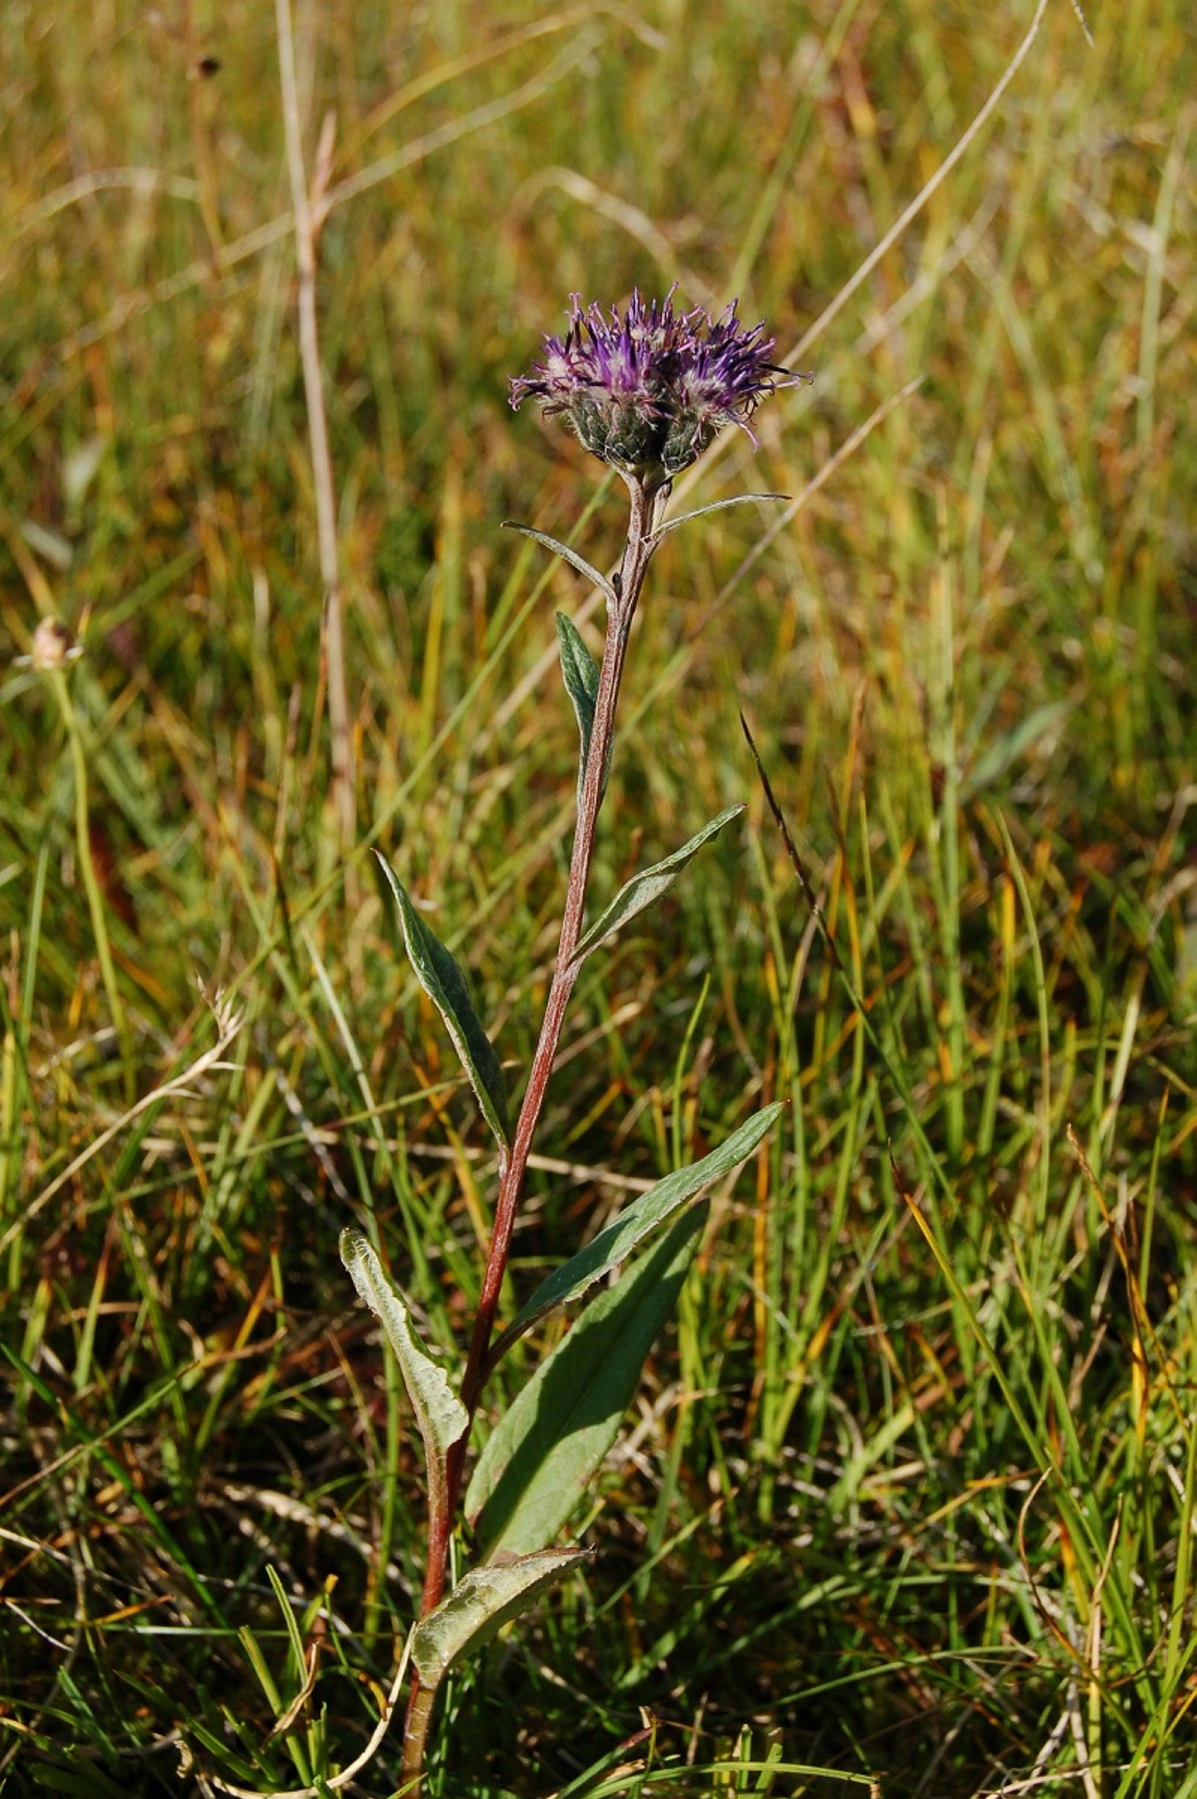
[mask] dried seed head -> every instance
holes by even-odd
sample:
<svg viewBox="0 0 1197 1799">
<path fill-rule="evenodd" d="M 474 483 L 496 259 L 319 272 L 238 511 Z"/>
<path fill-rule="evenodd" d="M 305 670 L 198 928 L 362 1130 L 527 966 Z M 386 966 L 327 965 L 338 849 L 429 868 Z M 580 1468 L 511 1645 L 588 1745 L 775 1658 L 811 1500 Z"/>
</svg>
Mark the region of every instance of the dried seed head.
<svg viewBox="0 0 1197 1799">
<path fill-rule="evenodd" d="M 36 626 L 29 663 L 37 672 L 47 672 L 61 668 L 71 659 L 74 646 L 71 633 L 65 624 L 53 617 L 43 617 Z"/>
</svg>

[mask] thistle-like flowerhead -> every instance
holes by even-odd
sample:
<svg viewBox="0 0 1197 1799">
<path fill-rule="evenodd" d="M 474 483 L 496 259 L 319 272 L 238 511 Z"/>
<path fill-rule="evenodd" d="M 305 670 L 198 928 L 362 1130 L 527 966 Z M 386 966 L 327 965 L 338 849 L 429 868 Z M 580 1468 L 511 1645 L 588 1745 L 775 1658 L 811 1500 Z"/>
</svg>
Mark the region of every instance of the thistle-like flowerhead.
<svg viewBox="0 0 1197 1799">
<path fill-rule="evenodd" d="M 529 374 L 511 380 L 510 401 L 514 408 L 530 397 L 540 400 L 545 416 L 563 414 L 585 448 L 629 479 L 655 492 L 696 460 L 725 425 L 736 424 L 752 436 L 747 422 L 762 398 L 799 379 L 768 361 L 775 340 L 764 337 L 764 323 L 742 328 L 734 301 L 716 321 L 700 306 L 687 313 L 675 313 L 672 289 L 664 300 L 647 303 L 635 291 L 622 317 L 614 306 L 606 316 L 596 303 L 583 308 L 579 295 L 572 296 L 569 328 L 563 337 L 545 336 L 541 357 Z"/>
</svg>

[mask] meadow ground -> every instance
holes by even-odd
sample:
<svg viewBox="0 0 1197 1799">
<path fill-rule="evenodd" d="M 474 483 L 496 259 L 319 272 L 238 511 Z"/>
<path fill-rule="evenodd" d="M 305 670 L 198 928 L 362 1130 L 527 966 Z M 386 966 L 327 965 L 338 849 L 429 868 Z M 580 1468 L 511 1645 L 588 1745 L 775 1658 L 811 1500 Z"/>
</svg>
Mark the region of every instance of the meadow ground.
<svg viewBox="0 0 1197 1799">
<path fill-rule="evenodd" d="M 1068 0 L 1053 0 L 993 115 L 861 280 L 852 279 L 957 146 L 1019 48 L 1033 12 L 916 0 L 484 7 L 298 3 L 295 47 L 308 167 L 328 112 L 337 126 L 315 292 L 329 425 L 354 777 L 350 857 L 332 783 L 314 474 L 296 323 L 296 258 L 273 8 L 10 0 L 0 10 L 0 1007 L 0 1348 L 0 1789 L 95 1794 L 211 1793 L 215 1776 L 274 1792 L 344 1767 L 369 1735 L 421 1580 L 422 1484 L 405 1403 L 336 1254 L 341 1226 L 370 1214 L 431 1333 L 460 1342 L 488 1233 L 494 1159 L 437 1017 L 413 981 L 368 849 L 380 847 L 464 962 L 517 1092 L 545 997 L 573 819 L 575 726 L 557 670 L 553 610 L 595 623 L 585 582 L 499 522 L 522 518 L 609 567 L 622 529 L 621 492 L 567 435 L 505 399 L 574 292 L 609 303 L 640 288 L 762 317 L 815 384 L 777 396 L 682 484 L 691 507 L 753 489 L 806 497 L 797 509 L 732 508 L 672 534 L 656 562 L 634 637 L 595 880 L 596 901 L 740 798 L 749 813 L 584 972 L 553 1087 L 504 1310 L 642 1184 L 715 1145 L 762 1102 L 785 1099 L 784 1126 L 714 1201 L 701 1252 L 588 1515 L 594 1563 L 454 1681 L 440 1708 L 430 1792 L 451 1798 L 763 1793 L 1191 1799 L 1197 1792 L 1193 1538 L 1197 1432 L 1197 903 L 1193 681 L 1197 508 L 1193 39 L 1183 0 L 1094 0 L 1088 42 Z M 40 616 L 61 619 L 83 651 L 56 673 L 23 663 Z M 739 728 L 743 712 L 821 911 L 812 915 Z M 505 1361 L 495 1392 L 516 1390 L 557 1326 Z M 224 1053 L 197 979 L 244 1015 Z M 391 1792 L 399 1763 L 391 1738 L 354 1790 Z"/>
</svg>

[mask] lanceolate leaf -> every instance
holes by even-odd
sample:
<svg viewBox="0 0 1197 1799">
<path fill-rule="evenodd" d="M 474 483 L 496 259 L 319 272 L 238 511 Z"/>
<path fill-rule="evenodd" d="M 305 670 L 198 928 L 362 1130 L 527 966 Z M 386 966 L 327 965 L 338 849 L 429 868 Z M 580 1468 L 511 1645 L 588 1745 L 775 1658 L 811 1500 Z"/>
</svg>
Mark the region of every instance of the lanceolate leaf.
<svg viewBox="0 0 1197 1799">
<path fill-rule="evenodd" d="M 784 501 L 791 496 L 775 493 L 739 495 L 706 505 L 668 520 L 656 530 L 655 537 L 659 539 L 669 532 L 684 524 L 716 511 L 751 502 Z"/>
<path fill-rule="evenodd" d="M 386 861 L 379 854 L 377 858 L 396 900 L 407 951 L 418 980 L 438 1009 L 486 1119 L 503 1149 L 510 1141 L 505 1084 L 499 1059 L 478 1018 L 464 974 L 453 956 L 428 928 Z"/>
<path fill-rule="evenodd" d="M 391 1347 L 397 1359 L 424 1444 L 431 1497 L 435 1509 L 444 1498 L 446 1453 L 468 1428 L 469 1418 L 465 1407 L 452 1389 L 445 1371 L 420 1341 L 402 1293 L 388 1276 L 371 1244 L 360 1232 L 347 1228 L 340 1236 L 340 1254 L 361 1299 L 380 1319 Z"/>
<path fill-rule="evenodd" d="M 580 808 L 585 768 L 589 751 L 599 679 L 599 670 L 577 629 L 565 614 L 557 613 L 556 622 L 564 684 L 575 710 L 581 741 L 577 789 Z"/>
<path fill-rule="evenodd" d="M 488 1554 L 535 1551 L 550 1542 L 584 1497 L 615 1438 L 622 1417 L 633 1396 L 653 1340 L 672 1310 L 696 1248 L 708 1208 L 700 1204 L 679 1217 L 657 1246 L 613 1288 L 593 1301 L 520 1393 L 487 1442 L 467 1492 L 466 1512 Z"/>
<path fill-rule="evenodd" d="M 757 1148 L 785 1107 L 777 1102 L 762 1109 L 739 1127 L 721 1146 L 697 1162 L 670 1175 L 631 1203 L 590 1243 L 542 1282 L 494 1347 L 492 1360 L 497 1360 L 510 1343 L 555 1308 L 579 1299 L 595 1282 L 625 1260 L 645 1238 L 719 1178 L 731 1172 Z"/>
<path fill-rule="evenodd" d="M 741 803 L 721 813 L 672 855 L 636 875 L 624 886 L 580 940 L 572 958 L 572 964 L 575 968 L 592 952 L 636 914 L 654 901 L 671 886 L 701 846 L 714 836 L 745 809 Z"/>
<path fill-rule="evenodd" d="M 447 1598 L 419 1624 L 412 1639 L 412 1658 L 423 1684 L 435 1688 L 453 1663 L 467 1652 L 476 1652 L 507 1622 L 526 1611 L 547 1588 L 560 1581 L 569 1570 L 590 1554 L 586 1549 L 569 1548 L 522 1556 L 499 1565 L 478 1567 L 466 1575 Z"/>
<path fill-rule="evenodd" d="M 611 580 L 602 574 L 576 551 L 569 546 L 534 528 L 511 520 L 505 520 L 504 526 L 529 537 L 565 560 L 606 595 L 611 604 L 617 604 L 617 596 Z"/>
</svg>

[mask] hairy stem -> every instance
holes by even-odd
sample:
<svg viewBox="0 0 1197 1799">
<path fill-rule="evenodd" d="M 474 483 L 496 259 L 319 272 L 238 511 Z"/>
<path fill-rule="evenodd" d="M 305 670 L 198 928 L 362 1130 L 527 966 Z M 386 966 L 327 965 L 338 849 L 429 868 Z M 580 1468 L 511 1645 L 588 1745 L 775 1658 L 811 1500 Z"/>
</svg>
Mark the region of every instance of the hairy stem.
<svg viewBox="0 0 1197 1799">
<path fill-rule="evenodd" d="M 421 1686 L 417 1675 L 413 1672 L 410 1698 L 404 1728 L 402 1767 L 402 1779 L 394 1799 L 420 1799 L 425 1753 L 436 1695 L 436 1688 Z"/>
<path fill-rule="evenodd" d="M 649 494 L 640 483 L 629 482 L 631 501 L 626 543 L 617 580 L 615 603 L 608 606 L 608 626 L 585 767 L 555 967 L 537 1045 L 509 1153 L 501 1172 L 492 1238 L 461 1391 L 471 1423 L 490 1367 L 489 1353 L 497 1309 L 534 1136 L 543 1108 L 568 1004 L 579 971 L 573 959 L 582 931 L 586 893 L 625 657 L 633 619 L 669 488 Z M 430 1515 L 428 1551 L 421 1612 L 424 1617 L 439 1603 L 444 1591 L 448 1553 L 470 1432 L 468 1426 L 447 1456 L 444 1502 Z M 434 1696 L 413 1677 L 404 1741 L 404 1792 L 417 1799 Z"/>
</svg>

